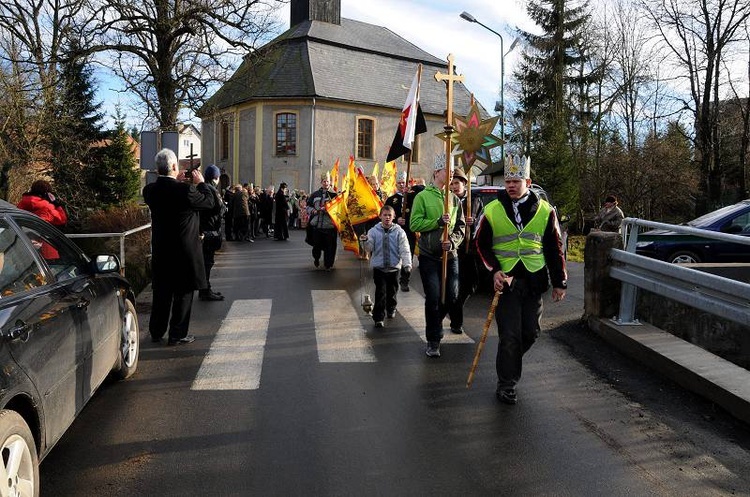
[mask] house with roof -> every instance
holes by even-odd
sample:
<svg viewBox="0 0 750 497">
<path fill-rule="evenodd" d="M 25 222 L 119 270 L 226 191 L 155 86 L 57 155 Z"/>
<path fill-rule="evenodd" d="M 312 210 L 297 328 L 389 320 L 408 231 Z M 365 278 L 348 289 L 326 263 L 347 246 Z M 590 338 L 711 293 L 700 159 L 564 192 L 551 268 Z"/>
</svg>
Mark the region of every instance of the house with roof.
<svg viewBox="0 0 750 497">
<path fill-rule="evenodd" d="M 235 73 L 200 109 L 202 140 L 201 156 L 203 164 L 216 164 L 229 175 L 233 184 L 247 182 L 265 186 L 287 182 L 291 187 L 311 191 L 319 187 L 319 179 L 339 158 L 344 172 L 351 155 L 368 175 L 376 163 L 383 164 L 394 137 L 402 109 L 419 63 L 423 66 L 420 93 L 420 102 L 429 130 L 417 138 L 412 154 L 412 176 L 430 179 L 435 156 L 444 151 L 444 142 L 436 136 L 444 130 L 446 106 L 446 83 L 435 80 L 436 72 L 447 73 L 447 61 L 431 55 L 387 28 L 340 17 L 340 0 L 291 0 L 290 28 L 260 49 L 247 55 Z M 463 116 L 470 112 L 471 94 L 462 83 L 455 83 L 453 112 Z M 406 171 L 406 159 L 398 159 L 398 171 Z"/>
</svg>

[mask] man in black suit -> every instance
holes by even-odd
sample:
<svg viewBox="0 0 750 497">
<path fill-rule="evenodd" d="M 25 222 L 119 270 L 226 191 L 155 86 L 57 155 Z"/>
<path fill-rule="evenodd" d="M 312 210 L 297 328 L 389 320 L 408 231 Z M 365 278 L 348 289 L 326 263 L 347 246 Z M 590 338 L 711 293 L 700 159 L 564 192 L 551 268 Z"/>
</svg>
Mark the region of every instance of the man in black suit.
<svg viewBox="0 0 750 497">
<path fill-rule="evenodd" d="M 151 212 L 152 226 L 152 310 L 149 325 L 153 343 L 159 342 L 168 330 L 168 345 L 187 344 L 196 340 L 188 331 L 194 290 L 206 287 L 206 278 L 200 236 L 199 211 L 215 208 L 216 198 L 204 182 L 204 177 L 198 169 L 193 170 L 190 177 L 185 178 L 185 172 L 179 171 L 177 158 L 173 150 L 163 149 L 155 156 L 158 179 L 144 188 L 143 197 Z"/>
</svg>

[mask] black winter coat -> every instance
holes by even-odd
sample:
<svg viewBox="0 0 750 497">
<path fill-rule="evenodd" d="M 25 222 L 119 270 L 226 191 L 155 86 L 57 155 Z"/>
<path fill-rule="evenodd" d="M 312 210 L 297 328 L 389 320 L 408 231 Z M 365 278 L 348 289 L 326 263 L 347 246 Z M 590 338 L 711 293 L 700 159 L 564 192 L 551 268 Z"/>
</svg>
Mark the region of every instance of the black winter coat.
<svg viewBox="0 0 750 497">
<path fill-rule="evenodd" d="M 196 186 L 165 176 L 159 176 L 155 182 L 145 186 L 143 193 L 144 200 L 150 209 L 152 222 L 152 287 L 157 288 L 169 288 L 176 291 L 188 291 L 207 287 L 200 236 L 199 210 L 210 210 L 216 206 L 216 198 L 205 183 Z"/>
</svg>

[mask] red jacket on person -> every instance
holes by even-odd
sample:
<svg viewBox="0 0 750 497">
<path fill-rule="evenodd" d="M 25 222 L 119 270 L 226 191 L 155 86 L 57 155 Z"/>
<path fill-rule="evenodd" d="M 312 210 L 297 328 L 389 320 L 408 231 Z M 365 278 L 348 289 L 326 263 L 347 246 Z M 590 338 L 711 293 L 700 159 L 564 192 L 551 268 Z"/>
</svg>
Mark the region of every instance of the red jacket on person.
<svg viewBox="0 0 750 497">
<path fill-rule="evenodd" d="M 38 196 L 34 194 L 24 193 L 22 199 L 17 205 L 21 209 L 31 212 L 37 215 L 37 216 L 55 226 L 61 226 L 67 223 L 67 215 L 63 207 L 59 205 L 55 205 L 47 199 Z"/>
</svg>

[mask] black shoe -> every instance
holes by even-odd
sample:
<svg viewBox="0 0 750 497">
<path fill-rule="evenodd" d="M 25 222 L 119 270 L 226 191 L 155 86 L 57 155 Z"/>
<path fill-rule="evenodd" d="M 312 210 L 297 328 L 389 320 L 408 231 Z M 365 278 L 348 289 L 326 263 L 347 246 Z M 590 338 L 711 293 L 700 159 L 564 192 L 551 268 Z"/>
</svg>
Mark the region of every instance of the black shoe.
<svg viewBox="0 0 750 497">
<path fill-rule="evenodd" d="M 450 329 L 452 333 L 457 334 L 463 334 L 464 332 L 464 330 L 462 326 L 457 327 L 451 326 Z"/>
<path fill-rule="evenodd" d="M 167 343 L 168 346 L 181 345 L 189 344 L 195 341 L 195 337 L 192 335 L 188 335 L 183 338 L 179 339 L 176 339 L 170 338 Z"/>
<path fill-rule="evenodd" d="M 517 397 L 516 392 L 514 388 L 510 388 L 506 389 L 497 389 L 496 395 L 499 401 L 506 404 L 513 405 L 517 404 Z"/>
<path fill-rule="evenodd" d="M 320 263 L 319 259 L 314 259 L 313 263 L 315 268 L 319 268 L 320 264 Z"/>
<path fill-rule="evenodd" d="M 392 319 L 395 317 L 396 311 L 395 310 L 387 312 L 387 318 Z"/>
<path fill-rule="evenodd" d="M 409 292 L 410 290 L 410 288 L 408 284 L 406 284 L 402 283 L 400 286 L 401 291 L 404 292 Z"/>
<path fill-rule="evenodd" d="M 384 326 L 384 322 L 382 321 L 376 321 L 374 325 L 375 328 L 383 328 Z"/>
<path fill-rule="evenodd" d="M 440 357 L 440 341 L 429 341 L 425 352 L 427 356 L 435 358 Z"/>
<path fill-rule="evenodd" d="M 211 292 L 212 293 L 203 294 L 199 294 L 199 300 L 204 301 L 222 301 L 224 300 L 224 296 L 222 295 Z"/>
<path fill-rule="evenodd" d="M 162 339 L 161 337 L 152 336 L 151 338 L 151 342 L 154 343 L 160 343 Z"/>
</svg>

